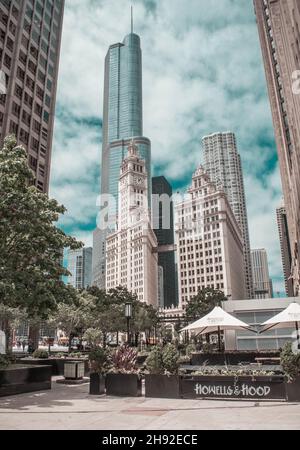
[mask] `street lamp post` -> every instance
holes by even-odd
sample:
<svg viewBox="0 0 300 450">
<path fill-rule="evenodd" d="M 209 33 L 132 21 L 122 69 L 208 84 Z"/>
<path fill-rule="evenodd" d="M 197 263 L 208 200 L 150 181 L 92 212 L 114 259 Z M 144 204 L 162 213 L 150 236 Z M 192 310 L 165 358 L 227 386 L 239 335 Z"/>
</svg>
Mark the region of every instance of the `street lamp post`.
<svg viewBox="0 0 300 450">
<path fill-rule="evenodd" d="M 125 316 L 127 320 L 127 344 L 130 345 L 130 321 L 132 317 L 132 303 L 126 303 L 125 306 Z"/>
</svg>

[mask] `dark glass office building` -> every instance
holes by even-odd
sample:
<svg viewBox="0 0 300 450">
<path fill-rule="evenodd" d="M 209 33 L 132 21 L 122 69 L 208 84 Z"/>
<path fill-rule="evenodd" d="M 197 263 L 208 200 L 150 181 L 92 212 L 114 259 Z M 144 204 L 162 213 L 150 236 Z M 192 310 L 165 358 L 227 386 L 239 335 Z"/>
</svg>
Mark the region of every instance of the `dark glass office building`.
<svg viewBox="0 0 300 450">
<path fill-rule="evenodd" d="M 171 201 L 169 209 L 167 202 L 160 201 L 159 204 L 153 199 L 158 195 L 162 198 L 162 196 L 167 196 L 171 198 L 173 194 L 171 186 L 164 176 L 161 176 L 152 178 L 153 210 L 152 209 L 153 217 L 154 229 L 158 242 L 158 254 L 159 278 L 159 284 L 161 291 L 159 294 L 159 298 L 160 306 L 166 308 L 178 305 L 178 299 L 176 293 L 176 282 L 175 259 L 174 234 L 174 229 L 173 204 Z"/>
</svg>

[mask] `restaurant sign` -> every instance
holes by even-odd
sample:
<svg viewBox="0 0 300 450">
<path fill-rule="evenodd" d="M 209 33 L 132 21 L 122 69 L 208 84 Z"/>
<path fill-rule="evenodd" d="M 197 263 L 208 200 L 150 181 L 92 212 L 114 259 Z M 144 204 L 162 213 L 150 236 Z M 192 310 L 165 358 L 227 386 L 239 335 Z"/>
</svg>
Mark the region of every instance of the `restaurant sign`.
<svg viewBox="0 0 300 450">
<path fill-rule="evenodd" d="M 246 399 L 265 400 L 278 399 L 278 400 L 286 398 L 286 393 L 284 380 L 280 377 L 271 379 L 267 376 L 265 382 L 261 376 L 258 382 L 249 377 L 242 377 L 238 378 L 230 377 L 224 377 L 224 380 L 220 380 L 220 376 L 215 379 L 212 377 L 194 377 L 191 379 L 181 379 L 181 394 L 183 398 L 209 398 Z"/>
</svg>

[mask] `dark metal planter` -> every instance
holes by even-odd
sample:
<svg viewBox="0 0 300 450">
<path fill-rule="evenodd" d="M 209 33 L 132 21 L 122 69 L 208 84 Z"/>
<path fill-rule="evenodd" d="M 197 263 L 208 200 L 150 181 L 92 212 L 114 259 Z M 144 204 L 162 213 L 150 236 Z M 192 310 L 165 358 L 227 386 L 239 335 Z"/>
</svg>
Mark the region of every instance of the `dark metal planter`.
<svg viewBox="0 0 300 450">
<path fill-rule="evenodd" d="M 300 402 L 300 376 L 292 383 L 286 383 L 286 389 L 287 401 L 290 402 Z"/>
<path fill-rule="evenodd" d="M 180 398 L 180 387 L 179 376 L 175 375 L 168 376 L 166 375 L 155 375 L 151 374 L 145 376 L 145 396 L 151 398 L 166 398 L 175 399 Z"/>
<path fill-rule="evenodd" d="M 133 397 L 137 397 L 142 395 L 142 381 L 137 374 L 108 374 L 106 377 L 106 394 L 109 395 L 116 396 Z"/>
<path fill-rule="evenodd" d="M 105 378 L 103 375 L 96 373 L 91 373 L 90 376 L 90 392 L 89 390 L 90 395 L 101 395 L 105 394 Z"/>
<path fill-rule="evenodd" d="M 180 386 L 182 398 L 190 399 L 213 398 L 226 399 L 230 400 L 235 399 L 270 400 L 286 400 L 286 391 L 284 377 L 280 376 L 261 376 L 257 377 L 243 376 L 238 377 L 230 376 L 186 376 L 181 378 Z"/>
<path fill-rule="evenodd" d="M 23 367 L 3 370 L 0 370 L 0 397 L 25 393 L 38 391 L 51 389 L 51 366 L 44 366 L 38 367 L 30 366 L 32 367 L 21 368 Z"/>
</svg>

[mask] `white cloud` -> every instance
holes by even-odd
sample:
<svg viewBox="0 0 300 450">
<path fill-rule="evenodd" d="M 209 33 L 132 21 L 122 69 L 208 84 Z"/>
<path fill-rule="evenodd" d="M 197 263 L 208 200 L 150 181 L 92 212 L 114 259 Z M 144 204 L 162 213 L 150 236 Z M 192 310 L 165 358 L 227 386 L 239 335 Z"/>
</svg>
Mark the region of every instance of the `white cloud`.
<svg viewBox="0 0 300 450">
<path fill-rule="evenodd" d="M 161 169 L 169 180 L 181 186 L 187 183 L 201 158 L 201 137 L 211 132 L 231 130 L 236 133 L 244 168 L 252 247 L 265 247 L 268 251 L 272 276 L 277 279 L 282 274 L 275 210 L 281 198 L 279 175 L 274 161 L 276 156 L 271 118 L 252 2 L 248 0 L 159 0 L 135 0 L 134 4 L 135 30 L 141 37 L 143 53 L 144 115 L 144 134 L 152 140 L 153 163 L 157 173 Z M 130 30 L 130 0 L 66 0 L 66 7 L 60 69 L 57 115 L 55 133 L 51 193 L 68 207 L 69 213 L 62 223 L 76 234 L 92 242 L 87 227 L 94 223 L 96 198 L 99 188 L 99 176 L 101 156 L 101 129 L 93 123 L 102 119 L 104 60 L 109 45 L 121 41 Z"/>
</svg>

